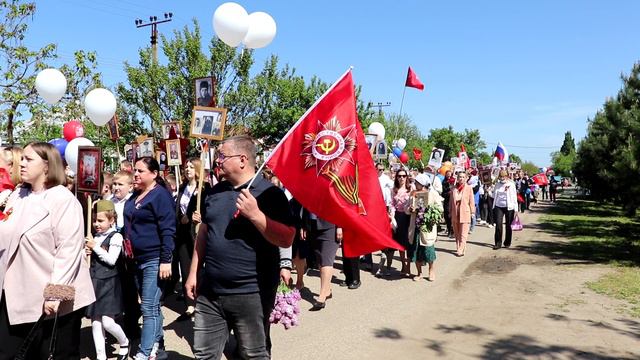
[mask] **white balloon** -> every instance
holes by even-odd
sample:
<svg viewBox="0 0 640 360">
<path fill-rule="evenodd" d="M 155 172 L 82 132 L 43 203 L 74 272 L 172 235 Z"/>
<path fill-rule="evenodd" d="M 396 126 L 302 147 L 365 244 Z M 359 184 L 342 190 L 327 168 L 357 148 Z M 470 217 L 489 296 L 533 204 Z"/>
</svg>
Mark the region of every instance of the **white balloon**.
<svg viewBox="0 0 640 360">
<path fill-rule="evenodd" d="M 407 144 L 405 139 L 403 138 L 399 138 L 397 142 L 397 146 L 402 150 L 406 147 Z"/>
<path fill-rule="evenodd" d="M 245 9 L 239 4 L 231 2 L 227 2 L 219 6 L 214 13 L 213 18 L 213 28 L 218 37 L 226 44 L 232 47 L 238 46 L 246 35 L 249 28 L 249 16 Z"/>
<path fill-rule="evenodd" d="M 96 126 L 103 126 L 109 122 L 116 112 L 117 104 L 115 97 L 109 90 L 102 88 L 96 88 L 87 94 L 84 101 L 85 111 L 87 115 Z"/>
<path fill-rule="evenodd" d="M 58 102 L 66 92 L 67 86 L 67 81 L 64 75 L 59 70 L 52 68 L 41 70 L 38 74 L 35 81 L 35 86 L 38 93 L 48 104 L 54 104 Z"/>
<path fill-rule="evenodd" d="M 78 137 L 71 140 L 67 145 L 65 152 L 65 159 L 71 170 L 77 175 L 78 155 L 78 146 L 94 146 L 93 142 L 86 138 L 82 137 Z"/>
<path fill-rule="evenodd" d="M 275 21 L 270 15 L 264 12 L 254 12 L 249 15 L 249 26 L 248 31 L 242 42 L 247 48 L 255 49 L 264 47 L 270 44 L 275 37 L 277 29 Z"/>
<path fill-rule="evenodd" d="M 385 136 L 385 130 L 384 126 L 380 123 L 378 122 L 375 122 L 371 123 L 367 131 L 371 134 L 376 134 L 378 140 L 384 140 Z"/>
</svg>

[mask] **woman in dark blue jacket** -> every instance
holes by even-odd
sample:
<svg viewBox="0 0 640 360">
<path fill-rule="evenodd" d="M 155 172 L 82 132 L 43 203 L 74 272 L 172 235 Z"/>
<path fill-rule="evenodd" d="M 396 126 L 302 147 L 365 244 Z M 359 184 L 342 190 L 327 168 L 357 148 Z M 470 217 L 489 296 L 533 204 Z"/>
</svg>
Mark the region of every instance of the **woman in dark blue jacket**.
<svg viewBox="0 0 640 360">
<path fill-rule="evenodd" d="M 141 301 L 141 306 L 143 321 L 140 344 L 135 359 L 147 359 L 155 356 L 162 358 L 160 346 L 163 342 L 162 317 L 160 302 L 165 281 L 171 277 L 171 266 L 176 228 L 175 213 L 175 207 L 172 195 L 167 189 L 163 180 L 159 175 L 159 164 L 154 158 L 144 157 L 136 161 L 134 169 L 134 193 L 124 206 L 125 229 L 125 239 L 130 240 L 136 264 L 136 278 Z"/>
</svg>

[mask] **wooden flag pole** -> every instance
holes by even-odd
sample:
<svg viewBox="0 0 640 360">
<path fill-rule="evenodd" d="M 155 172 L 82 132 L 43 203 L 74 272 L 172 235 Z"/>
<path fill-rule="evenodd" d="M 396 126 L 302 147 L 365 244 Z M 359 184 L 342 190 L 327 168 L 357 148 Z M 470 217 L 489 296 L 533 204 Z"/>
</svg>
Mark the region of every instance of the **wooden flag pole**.
<svg viewBox="0 0 640 360">
<path fill-rule="evenodd" d="M 200 211 L 201 204 L 202 194 L 204 179 L 204 174 L 205 162 L 207 161 L 209 153 L 208 145 L 208 141 L 201 146 L 201 152 L 200 156 L 201 164 L 200 168 L 197 189 L 198 193 L 197 194 L 196 211 Z M 195 233 L 197 234 L 199 230 L 200 224 L 203 222 L 201 218 L 201 222 L 195 225 Z"/>
<path fill-rule="evenodd" d="M 90 193 L 85 193 L 87 196 L 87 217 L 86 232 L 87 236 L 91 236 L 92 216 L 93 201 Z M 87 263 L 90 263 L 90 257 L 89 254 L 86 258 Z"/>
</svg>

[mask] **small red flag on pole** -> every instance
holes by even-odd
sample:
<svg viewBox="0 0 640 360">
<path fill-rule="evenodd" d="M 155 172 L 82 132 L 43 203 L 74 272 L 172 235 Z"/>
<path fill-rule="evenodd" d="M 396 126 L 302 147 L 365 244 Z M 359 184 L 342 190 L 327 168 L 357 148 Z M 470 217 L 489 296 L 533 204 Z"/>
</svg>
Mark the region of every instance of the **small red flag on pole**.
<svg viewBox="0 0 640 360">
<path fill-rule="evenodd" d="M 409 67 L 405 84 L 406 87 L 410 87 L 415 88 L 420 90 L 424 90 L 424 85 L 419 79 L 417 75 L 412 69 L 413 68 Z"/>
</svg>

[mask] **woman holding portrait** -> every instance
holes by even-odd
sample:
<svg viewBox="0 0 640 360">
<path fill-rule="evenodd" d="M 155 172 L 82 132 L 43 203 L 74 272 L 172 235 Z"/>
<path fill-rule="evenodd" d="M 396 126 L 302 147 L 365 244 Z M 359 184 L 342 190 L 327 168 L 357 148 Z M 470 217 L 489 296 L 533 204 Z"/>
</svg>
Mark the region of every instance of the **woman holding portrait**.
<svg viewBox="0 0 640 360">
<path fill-rule="evenodd" d="M 166 187 L 164 181 L 159 175 L 159 164 L 155 159 L 148 157 L 142 157 L 136 161 L 134 168 L 134 192 L 130 198 L 125 204 L 124 210 L 125 226 L 125 242 L 129 241 L 133 249 L 133 256 L 136 261 L 136 280 L 140 297 L 143 320 L 139 349 L 134 359 L 143 360 L 153 358 L 163 352 L 163 320 L 160 304 L 165 281 L 171 278 L 172 253 L 174 248 L 174 239 L 176 228 L 175 204 L 172 195 Z"/>
<path fill-rule="evenodd" d="M 0 284 L 2 291 L 0 308 L 0 359 L 14 359 L 22 346 L 26 350 L 25 359 L 45 359 L 50 355 L 57 359 L 80 359 L 79 351 L 81 320 L 85 307 L 95 301 L 94 291 L 89 272 L 89 264 L 84 257 L 83 211 L 81 206 L 72 193 L 65 188 L 66 178 L 61 157 L 53 145 L 46 143 L 31 143 L 25 147 L 20 166 L 20 172 L 23 185 L 10 196 L 4 212 L 5 218 L 0 223 Z M 57 339 L 51 354 L 49 348 L 54 332 Z M 34 337 L 27 336 L 33 331 Z"/>
</svg>

